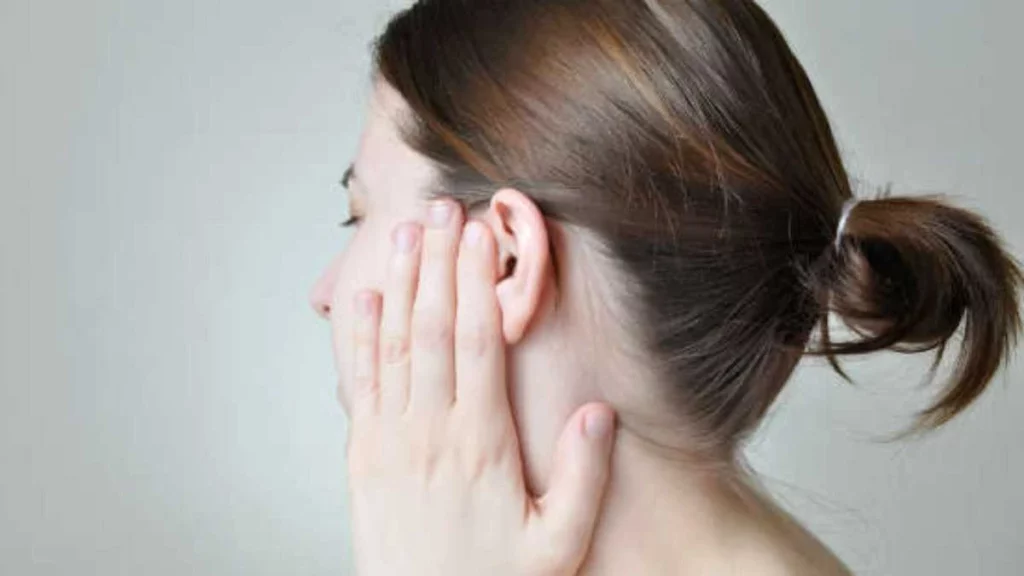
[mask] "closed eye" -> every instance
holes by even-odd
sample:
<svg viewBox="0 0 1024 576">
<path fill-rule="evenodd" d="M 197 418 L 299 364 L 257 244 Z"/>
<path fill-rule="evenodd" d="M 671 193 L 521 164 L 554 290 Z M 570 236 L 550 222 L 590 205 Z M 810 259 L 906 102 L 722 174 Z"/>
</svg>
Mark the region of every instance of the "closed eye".
<svg viewBox="0 0 1024 576">
<path fill-rule="evenodd" d="M 348 167 L 339 183 L 345 190 L 348 197 L 349 217 L 338 224 L 342 227 L 350 227 L 357 226 L 362 220 L 362 216 L 357 213 L 353 206 L 353 202 L 351 184 L 355 176 L 354 164 Z"/>
</svg>

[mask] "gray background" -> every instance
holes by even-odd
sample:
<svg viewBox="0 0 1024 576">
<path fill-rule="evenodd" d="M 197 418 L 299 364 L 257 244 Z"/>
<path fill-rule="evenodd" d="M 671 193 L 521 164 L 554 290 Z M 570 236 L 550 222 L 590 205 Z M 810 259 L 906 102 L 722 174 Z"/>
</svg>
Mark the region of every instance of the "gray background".
<svg viewBox="0 0 1024 576">
<path fill-rule="evenodd" d="M 201 2 L 4 0 L 0 8 L 0 147 L 0 291 L 0 427 L 0 574 L 339 574 L 347 564 L 343 464 L 344 421 L 334 402 L 327 327 L 308 310 L 305 294 L 321 267 L 346 238 L 334 224 L 345 212 L 335 183 L 355 149 L 367 93 L 368 43 L 398 2 L 205 0 Z M 1022 369 L 1018 361 L 968 415 L 922 441 L 879 445 L 875 436 L 897 429 L 927 397 L 917 388 L 926 360 L 879 356 L 853 363 L 859 387 L 845 385 L 818 363 L 806 364 L 750 450 L 751 458 L 780 496 L 861 574 L 942 575 L 1024 573 L 1024 543 L 1017 527 L 1024 516 L 1024 456 L 1017 446 L 1024 437 Z M 892 181 L 897 192 L 951 192 L 987 215 L 1018 250 L 1023 245 L 1019 136 L 1024 130 L 1020 2 L 929 0 L 765 0 L 819 88 L 853 173 L 873 185 Z"/>
</svg>

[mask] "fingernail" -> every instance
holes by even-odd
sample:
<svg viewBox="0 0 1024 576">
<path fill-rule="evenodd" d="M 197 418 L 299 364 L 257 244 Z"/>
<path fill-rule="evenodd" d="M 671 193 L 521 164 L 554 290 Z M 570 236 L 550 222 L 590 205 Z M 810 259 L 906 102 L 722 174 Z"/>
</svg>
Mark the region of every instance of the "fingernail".
<svg viewBox="0 0 1024 576">
<path fill-rule="evenodd" d="M 453 210 L 450 202 L 443 200 L 432 201 L 429 207 L 428 221 L 433 227 L 440 228 L 446 226 L 451 217 Z"/>
<path fill-rule="evenodd" d="M 607 410 L 593 410 L 586 415 L 584 423 L 585 432 L 587 436 L 594 439 L 598 439 L 607 435 L 611 430 L 613 421 L 613 417 Z"/>
<path fill-rule="evenodd" d="M 407 253 L 411 252 L 416 244 L 416 230 L 414 226 L 410 224 L 402 224 L 395 229 L 393 235 L 393 242 L 395 246 L 400 253 Z"/>
<path fill-rule="evenodd" d="M 475 246 L 479 244 L 483 234 L 483 225 L 476 221 L 472 221 L 467 225 L 463 236 L 467 246 Z"/>
</svg>

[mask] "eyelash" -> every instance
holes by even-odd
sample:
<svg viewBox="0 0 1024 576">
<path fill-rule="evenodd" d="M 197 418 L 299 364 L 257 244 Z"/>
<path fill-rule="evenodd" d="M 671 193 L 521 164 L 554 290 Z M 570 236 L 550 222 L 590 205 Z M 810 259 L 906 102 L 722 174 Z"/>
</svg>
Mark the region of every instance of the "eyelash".
<svg viewBox="0 0 1024 576">
<path fill-rule="evenodd" d="M 343 228 L 354 227 L 362 222 L 362 217 L 357 215 L 350 214 L 350 216 L 345 220 L 339 223 L 339 226 Z M 338 183 L 340 184 L 347 194 L 349 194 L 349 178 L 351 175 L 351 168 Z"/>
</svg>

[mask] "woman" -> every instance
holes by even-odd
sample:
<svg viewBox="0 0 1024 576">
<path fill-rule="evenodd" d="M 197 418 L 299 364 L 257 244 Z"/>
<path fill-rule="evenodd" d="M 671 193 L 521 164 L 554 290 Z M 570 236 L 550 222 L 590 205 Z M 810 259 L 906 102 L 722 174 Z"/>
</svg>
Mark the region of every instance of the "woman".
<svg viewBox="0 0 1024 576">
<path fill-rule="evenodd" d="M 1019 269 L 982 218 L 934 199 L 884 198 L 855 201 L 827 120 L 803 69 L 768 16 L 750 0 L 423 0 L 393 18 L 375 47 L 376 90 L 356 161 L 347 177 L 355 235 L 313 290 L 314 307 L 332 322 L 341 377 L 340 399 L 352 418 L 353 530 L 360 574 L 844 574 L 843 566 L 823 545 L 765 498 L 740 466 L 739 451 L 805 353 L 837 357 L 886 349 L 942 351 L 961 324 L 964 328 L 957 364 L 937 400 L 915 423 L 920 431 L 946 423 L 978 397 L 1011 351 L 1019 329 Z M 453 197 L 439 227 L 421 216 L 422 199 Z M 470 468 L 438 475 L 438 454 L 472 454 Z M 833 341 L 827 320 L 831 312 L 851 327 L 854 340 Z M 618 415 L 609 475 L 607 466 L 610 408 Z M 471 417 L 452 417 L 465 391 Z M 457 249 L 460 236 L 473 237 L 472 249 Z M 426 483 L 402 482 L 411 469 Z M 348 313 L 353 298 L 363 313 Z M 462 233 L 463 217 L 476 224 Z"/>
</svg>

